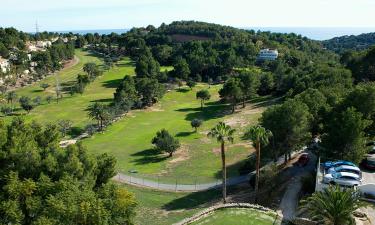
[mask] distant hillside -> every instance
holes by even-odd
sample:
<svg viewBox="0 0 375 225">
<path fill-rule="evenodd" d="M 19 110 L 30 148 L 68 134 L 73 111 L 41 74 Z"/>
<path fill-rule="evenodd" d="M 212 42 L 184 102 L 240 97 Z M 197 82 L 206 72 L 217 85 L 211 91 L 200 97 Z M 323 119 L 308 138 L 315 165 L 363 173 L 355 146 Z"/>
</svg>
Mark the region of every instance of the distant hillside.
<svg viewBox="0 0 375 225">
<path fill-rule="evenodd" d="M 368 48 L 373 45 L 375 45 L 375 32 L 373 33 L 369 33 L 358 35 L 354 35 L 337 37 L 324 41 L 323 40 L 323 44 L 326 48 L 336 52 L 337 53 L 342 53 L 346 51 L 347 50 L 363 50 Z"/>
</svg>

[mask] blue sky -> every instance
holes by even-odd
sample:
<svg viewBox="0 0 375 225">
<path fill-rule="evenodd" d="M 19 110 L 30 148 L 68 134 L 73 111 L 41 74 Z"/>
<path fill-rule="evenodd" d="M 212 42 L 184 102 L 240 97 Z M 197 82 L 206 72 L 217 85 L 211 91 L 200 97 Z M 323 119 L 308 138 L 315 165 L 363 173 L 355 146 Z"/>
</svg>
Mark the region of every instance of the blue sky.
<svg viewBox="0 0 375 225">
<path fill-rule="evenodd" d="M 169 23 L 176 20 L 197 20 L 211 22 L 239 27 L 375 27 L 375 0 L 223 0 L 130 0 L 61 0 L 57 1 L 51 0 L 1 0 L 0 19 L 0 27 L 7 27 L 12 26 L 25 31 L 35 31 L 35 21 L 38 21 L 41 30 L 57 31 L 72 30 L 127 28 L 149 25 L 159 26 L 162 22 Z"/>
</svg>

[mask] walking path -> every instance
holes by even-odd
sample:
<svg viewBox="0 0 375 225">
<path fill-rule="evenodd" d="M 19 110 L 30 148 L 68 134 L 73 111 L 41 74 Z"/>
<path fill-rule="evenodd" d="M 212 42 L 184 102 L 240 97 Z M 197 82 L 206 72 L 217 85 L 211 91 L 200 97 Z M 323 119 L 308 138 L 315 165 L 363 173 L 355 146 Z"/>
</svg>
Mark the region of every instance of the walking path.
<svg viewBox="0 0 375 225">
<path fill-rule="evenodd" d="M 118 182 L 133 185 L 146 187 L 166 191 L 188 191 L 190 192 L 207 190 L 221 187 L 222 184 L 220 179 L 216 182 L 207 183 L 201 184 L 195 183 L 197 184 L 178 184 L 177 182 L 173 184 L 169 183 L 163 183 L 156 181 L 127 175 L 123 173 L 119 173 L 112 179 Z M 226 181 L 228 186 L 235 185 L 247 182 L 250 178 L 252 174 L 255 174 L 255 170 L 249 174 L 230 178 Z M 284 162 L 284 156 L 280 156 L 275 164 L 280 165 Z M 299 151 L 292 153 L 292 157 L 301 152 Z M 270 162 L 266 166 L 271 164 L 274 162 Z"/>
</svg>

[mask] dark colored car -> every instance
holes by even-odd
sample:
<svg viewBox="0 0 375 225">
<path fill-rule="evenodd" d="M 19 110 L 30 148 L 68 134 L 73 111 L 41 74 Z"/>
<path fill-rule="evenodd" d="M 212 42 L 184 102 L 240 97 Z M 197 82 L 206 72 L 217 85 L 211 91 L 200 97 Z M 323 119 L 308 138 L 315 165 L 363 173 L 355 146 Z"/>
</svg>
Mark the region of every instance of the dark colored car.
<svg viewBox="0 0 375 225">
<path fill-rule="evenodd" d="M 309 161 L 309 157 L 308 153 L 304 153 L 302 154 L 301 154 L 298 160 L 298 165 L 301 166 L 306 166 Z"/>
<path fill-rule="evenodd" d="M 369 170 L 375 170 L 375 157 L 372 157 L 370 156 L 368 157 L 361 162 L 361 166 Z"/>
</svg>

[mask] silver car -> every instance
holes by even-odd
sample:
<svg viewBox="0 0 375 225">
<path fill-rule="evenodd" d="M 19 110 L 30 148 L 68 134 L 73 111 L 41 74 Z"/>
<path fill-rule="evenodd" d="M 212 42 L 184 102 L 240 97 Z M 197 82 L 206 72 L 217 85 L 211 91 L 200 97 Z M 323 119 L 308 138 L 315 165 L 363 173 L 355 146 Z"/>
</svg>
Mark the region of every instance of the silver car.
<svg viewBox="0 0 375 225">
<path fill-rule="evenodd" d="M 332 167 L 328 169 L 328 173 L 331 174 L 339 172 L 344 172 L 353 173 L 357 175 L 361 178 L 362 178 L 362 174 L 360 169 L 359 168 L 355 166 L 346 165 L 342 165 L 337 167 Z"/>
<path fill-rule="evenodd" d="M 337 184 L 341 186 L 347 186 L 351 187 L 361 185 L 361 179 L 359 175 L 353 173 L 345 172 L 338 172 L 334 173 L 330 173 L 326 174 L 323 178 L 323 182 L 326 183 L 333 184 Z"/>
</svg>

